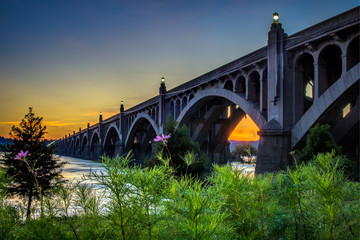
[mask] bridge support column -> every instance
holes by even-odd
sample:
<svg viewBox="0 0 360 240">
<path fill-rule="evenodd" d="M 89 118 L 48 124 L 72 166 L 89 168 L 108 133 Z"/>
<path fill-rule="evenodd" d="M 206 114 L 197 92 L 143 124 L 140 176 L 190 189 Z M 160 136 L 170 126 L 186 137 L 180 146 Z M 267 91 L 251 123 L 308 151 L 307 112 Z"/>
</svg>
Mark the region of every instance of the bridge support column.
<svg viewBox="0 0 360 240">
<path fill-rule="evenodd" d="M 122 144 L 118 141 L 115 145 L 115 148 L 114 157 L 118 156 L 116 155 L 120 156 L 124 154 L 124 149 Z"/>
<path fill-rule="evenodd" d="M 75 147 L 71 147 L 70 150 L 70 154 L 68 154 L 72 157 L 75 157 L 75 151 L 76 151 Z"/>
<path fill-rule="evenodd" d="M 89 147 L 86 145 L 84 148 L 84 149 L 81 154 L 81 157 L 84 159 L 90 159 L 89 151 Z"/>
<path fill-rule="evenodd" d="M 81 158 L 81 149 L 80 148 L 76 148 L 75 151 L 74 155 L 75 155 L 76 158 Z"/>
<path fill-rule="evenodd" d="M 286 169 L 287 165 L 289 164 L 290 141 L 290 135 L 288 131 L 283 130 L 278 122 L 273 119 L 269 122 L 263 126 L 263 128 L 257 133 L 260 135 L 260 139 L 257 159 L 256 163 L 255 174 L 262 174 L 268 172 L 275 172 L 282 169 Z"/>
<path fill-rule="evenodd" d="M 94 159 L 95 161 L 98 160 L 102 152 L 101 145 L 100 143 L 97 143 L 94 148 L 94 150 L 91 157 L 93 161 Z"/>
</svg>

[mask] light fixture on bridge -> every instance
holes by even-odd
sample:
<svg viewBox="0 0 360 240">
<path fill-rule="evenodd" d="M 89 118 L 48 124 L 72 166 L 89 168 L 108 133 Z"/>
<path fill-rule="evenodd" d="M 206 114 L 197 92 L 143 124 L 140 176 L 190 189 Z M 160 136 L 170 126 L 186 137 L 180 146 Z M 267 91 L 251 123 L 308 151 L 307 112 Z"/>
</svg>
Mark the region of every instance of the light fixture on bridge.
<svg viewBox="0 0 360 240">
<path fill-rule="evenodd" d="M 121 101 L 120 108 L 120 113 L 124 112 L 124 103 L 125 102 Z"/>
<path fill-rule="evenodd" d="M 279 17 L 279 15 L 276 11 L 273 15 L 273 23 L 278 23 Z"/>
<path fill-rule="evenodd" d="M 161 84 L 165 84 L 165 78 L 163 76 L 161 79 Z"/>
<path fill-rule="evenodd" d="M 103 121 L 102 112 L 100 112 L 99 118 L 99 122 L 102 122 Z"/>
</svg>

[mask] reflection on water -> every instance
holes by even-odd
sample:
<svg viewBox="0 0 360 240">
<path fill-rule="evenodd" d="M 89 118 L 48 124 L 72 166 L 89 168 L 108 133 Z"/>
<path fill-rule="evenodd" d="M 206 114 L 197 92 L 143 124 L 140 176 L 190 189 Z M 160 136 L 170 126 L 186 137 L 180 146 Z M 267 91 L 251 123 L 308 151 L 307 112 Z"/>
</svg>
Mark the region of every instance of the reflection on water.
<svg viewBox="0 0 360 240">
<path fill-rule="evenodd" d="M 63 156 L 59 156 L 60 160 L 68 162 L 67 163 L 63 168 L 62 175 L 65 179 L 70 181 L 75 180 L 75 181 L 80 180 L 83 176 L 89 174 L 91 170 L 92 171 L 104 171 L 105 173 L 105 169 L 102 167 L 100 162 L 95 162 L 93 161 L 76 158 Z"/>
<path fill-rule="evenodd" d="M 85 160 L 77 158 L 62 156 L 56 156 L 62 161 L 66 161 L 67 163 L 63 168 L 63 170 L 61 174 L 65 180 L 68 180 L 69 182 L 74 184 L 79 181 L 82 183 L 90 184 L 95 190 L 96 195 L 104 197 L 108 195 L 99 189 L 101 188 L 97 182 L 93 180 L 86 180 L 82 179 L 84 175 L 90 174 L 90 171 L 101 171 L 106 172 L 106 170 L 102 167 L 100 162 L 96 162 L 88 160 Z M 7 199 L 10 204 L 19 209 L 24 209 L 24 206 L 26 206 L 26 199 L 18 196 L 12 196 Z M 36 217 L 39 216 L 39 209 L 36 205 L 36 201 L 34 199 L 33 207 L 36 208 L 34 216 Z M 70 210 L 74 212 L 75 208 L 72 206 Z M 25 216 L 23 214 L 23 219 Z"/>
</svg>

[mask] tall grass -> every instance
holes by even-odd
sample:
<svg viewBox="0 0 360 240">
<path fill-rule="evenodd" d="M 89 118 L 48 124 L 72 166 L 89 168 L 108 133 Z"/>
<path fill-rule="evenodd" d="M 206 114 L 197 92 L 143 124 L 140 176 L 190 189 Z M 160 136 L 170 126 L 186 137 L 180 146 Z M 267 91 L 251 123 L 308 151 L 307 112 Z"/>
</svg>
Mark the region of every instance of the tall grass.
<svg viewBox="0 0 360 240">
<path fill-rule="evenodd" d="M 251 177 L 239 170 L 232 170 L 230 166 L 214 166 L 212 173 L 207 179 L 200 179 L 185 175 L 179 178 L 173 175 L 169 165 L 150 168 L 130 167 L 131 156 L 127 155 L 113 159 L 103 158 L 103 165 L 107 172 L 93 172 L 87 179 L 96 180 L 107 190 L 104 192 L 85 183 L 65 185 L 54 192 L 53 197 L 44 199 L 44 217 L 22 222 L 19 210 L 7 204 L 6 185 L 8 180 L 4 177 L 4 173 L 0 170 L 0 239 L 173 239 L 327 239 L 360 239 L 360 202 L 359 183 L 349 181 L 344 173 L 344 165 L 345 159 L 332 153 L 318 154 L 313 161 L 279 173 Z"/>
</svg>

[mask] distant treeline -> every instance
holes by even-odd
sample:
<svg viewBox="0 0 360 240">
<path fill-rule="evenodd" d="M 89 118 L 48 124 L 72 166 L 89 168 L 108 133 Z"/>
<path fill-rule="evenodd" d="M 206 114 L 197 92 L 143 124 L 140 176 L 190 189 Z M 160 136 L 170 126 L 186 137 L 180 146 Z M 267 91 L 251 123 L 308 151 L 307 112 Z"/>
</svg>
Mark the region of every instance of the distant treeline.
<svg viewBox="0 0 360 240">
<path fill-rule="evenodd" d="M 12 139 L 10 138 L 5 138 L 1 136 L 0 137 L 0 145 L 7 144 L 9 141 L 10 143 Z"/>
</svg>

